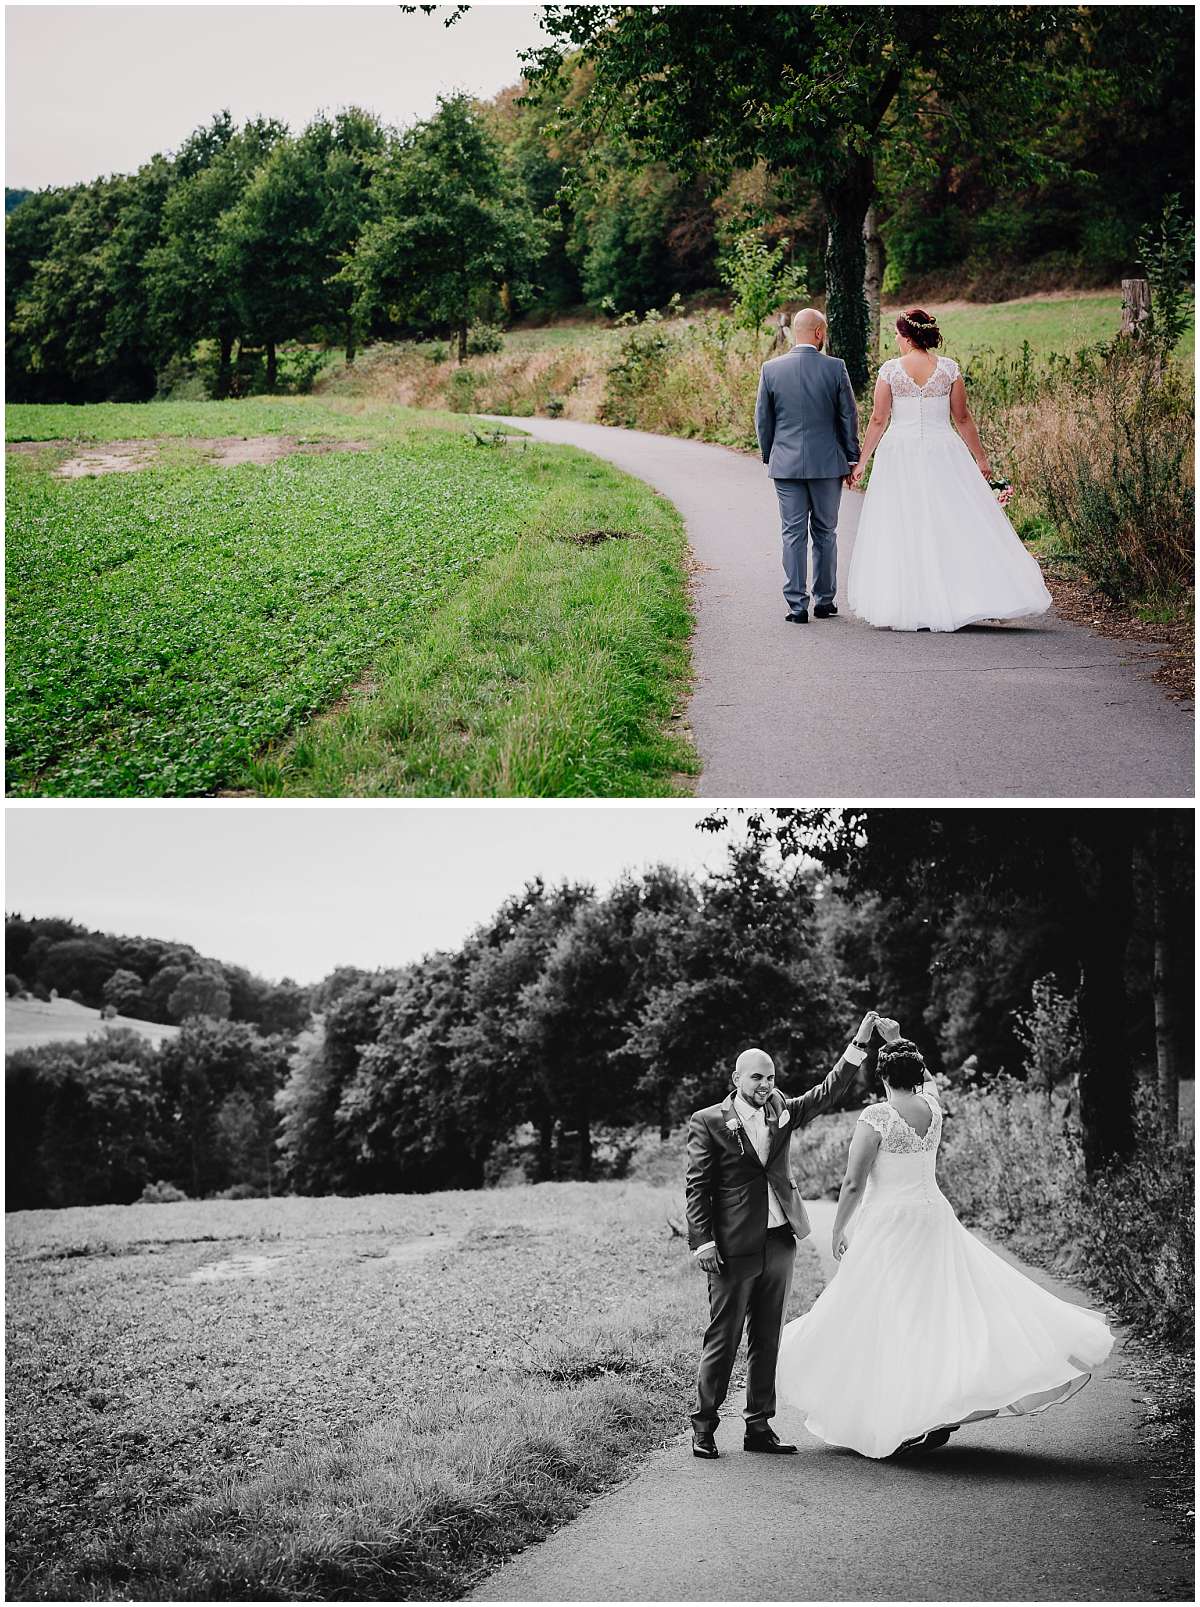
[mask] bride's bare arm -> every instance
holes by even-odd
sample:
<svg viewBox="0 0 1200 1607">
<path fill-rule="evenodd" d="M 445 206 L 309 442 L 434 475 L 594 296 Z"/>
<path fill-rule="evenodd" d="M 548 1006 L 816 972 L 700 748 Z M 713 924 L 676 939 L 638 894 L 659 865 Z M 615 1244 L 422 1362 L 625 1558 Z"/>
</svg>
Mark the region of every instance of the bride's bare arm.
<svg viewBox="0 0 1200 1607">
<path fill-rule="evenodd" d="M 966 398 L 965 386 L 962 378 L 959 374 L 955 379 L 950 395 L 950 411 L 958 432 L 972 454 L 981 472 L 986 478 L 990 478 L 991 470 Z"/>
<path fill-rule="evenodd" d="M 858 1121 L 850 1146 L 845 1176 L 840 1191 L 832 1238 L 834 1259 L 840 1260 L 846 1249 L 844 1233 L 858 1207 L 879 1147 L 880 1140 L 878 1132 L 864 1121 Z"/>
<path fill-rule="evenodd" d="M 863 441 L 858 462 L 851 477 L 851 487 L 856 488 L 863 478 L 869 460 L 889 422 L 892 402 L 890 385 L 881 373 L 877 380 L 874 392 L 872 410 L 866 434 Z"/>
</svg>

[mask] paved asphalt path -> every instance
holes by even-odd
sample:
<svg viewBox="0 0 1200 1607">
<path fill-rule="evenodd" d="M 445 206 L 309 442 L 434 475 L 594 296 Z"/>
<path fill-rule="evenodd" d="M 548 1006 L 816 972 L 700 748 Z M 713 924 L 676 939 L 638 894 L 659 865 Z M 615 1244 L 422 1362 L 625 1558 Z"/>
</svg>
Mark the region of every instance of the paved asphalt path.
<svg viewBox="0 0 1200 1607">
<path fill-rule="evenodd" d="M 944 1449 L 897 1463 L 876 1462 L 827 1446 L 805 1431 L 799 1414 L 783 1409 L 775 1420 L 781 1436 L 799 1444 L 799 1455 L 784 1459 L 747 1455 L 741 1448 L 740 1395 L 727 1404 L 717 1463 L 693 1459 L 686 1435 L 654 1455 L 628 1483 L 598 1499 L 584 1514 L 489 1577 L 469 1599 L 500 1601 L 1103 1601 L 1192 1600 L 1181 1550 L 1172 1542 L 1168 1526 L 1146 1503 L 1134 1384 L 1124 1375 L 1119 1350 L 1073 1401 L 1033 1418 L 995 1420 L 964 1426 Z M 835 1205 L 809 1203 L 815 1233 L 799 1253 L 819 1255 L 826 1278 L 834 1266 L 828 1250 Z M 1035 1269 L 1022 1269 L 1063 1298 L 1086 1304 L 1078 1291 Z"/>
<path fill-rule="evenodd" d="M 785 624 L 777 505 L 771 483 L 758 459 L 715 445 L 572 421 L 521 418 L 502 421 L 541 440 L 582 447 L 646 481 L 680 510 L 697 564 L 695 672 L 689 722 L 704 766 L 696 790 L 703 797 L 835 798 L 841 801 L 904 797 L 1191 797 L 1193 715 L 1167 700 L 1146 671 L 1122 662 L 1139 649 L 1049 616 L 1032 621 L 973 626 L 952 634 L 894 633 L 842 618 L 801 627 Z M 839 534 L 839 570 L 845 576 L 862 497 L 844 493 Z"/>
</svg>

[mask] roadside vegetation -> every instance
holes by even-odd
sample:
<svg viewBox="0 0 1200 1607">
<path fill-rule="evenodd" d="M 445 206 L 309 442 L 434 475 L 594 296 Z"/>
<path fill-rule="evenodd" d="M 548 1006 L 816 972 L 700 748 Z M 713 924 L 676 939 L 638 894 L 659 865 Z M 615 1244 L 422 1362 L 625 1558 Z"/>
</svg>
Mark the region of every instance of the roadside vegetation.
<svg viewBox="0 0 1200 1607">
<path fill-rule="evenodd" d="M 706 1306 L 704 1283 L 669 1223 L 674 1193 L 633 1183 L 539 1185 L 484 1193 L 146 1205 L 9 1216 L 8 1440 L 13 1486 L 7 1507 L 10 1599 L 146 1599 L 434 1600 L 457 1598 L 504 1557 L 548 1534 L 682 1428 Z M 815 1267 L 800 1260 L 788 1317 L 807 1308 L 821 1284 Z"/>
<path fill-rule="evenodd" d="M 650 794 L 675 790 L 696 761 L 671 725 L 684 696 L 689 626 L 680 520 L 643 485 L 572 451 L 494 437 L 470 421 L 348 401 L 296 400 L 9 408 L 8 501 L 9 788 L 15 795 L 198 795 L 229 787 L 389 793 Z M 145 455 L 118 472 L 62 476 L 97 444 L 142 443 Z M 279 748 L 317 713 L 348 697 L 336 743 L 325 730 L 306 748 Z M 266 448 L 259 461 L 215 467 L 212 454 L 230 437 Z"/>
</svg>

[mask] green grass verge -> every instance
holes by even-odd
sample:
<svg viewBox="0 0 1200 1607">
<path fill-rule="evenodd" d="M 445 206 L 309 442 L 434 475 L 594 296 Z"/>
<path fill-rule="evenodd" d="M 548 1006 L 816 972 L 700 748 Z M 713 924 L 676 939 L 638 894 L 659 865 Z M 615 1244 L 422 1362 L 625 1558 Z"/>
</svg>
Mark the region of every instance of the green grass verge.
<svg viewBox="0 0 1200 1607">
<path fill-rule="evenodd" d="M 1057 353 L 1064 355 L 1111 340 L 1119 333 L 1122 301 L 1119 293 L 1055 297 L 975 305 L 954 305 L 940 310 L 936 305 L 929 308 L 937 317 L 947 353 L 961 361 L 988 350 L 1010 357 L 1019 357 L 1027 341 L 1035 358 Z M 888 308 L 883 313 L 883 356 L 895 355 L 894 316 L 902 308 Z M 1181 353 L 1191 353 L 1194 348 L 1194 321 L 1179 345 Z"/>
<path fill-rule="evenodd" d="M 281 792 L 620 796 L 670 792 L 697 764 L 688 744 L 669 729 L 686 690 L 688 630 L 682 522 L 649 488 L 582 454 L 529 443 L 480 450 L 463 419 L 362 404 L 291 401 L 9 408 L 9 438 L 33 441 L 175 438 L 151 467 L 94 478 L 59 480 L 51 472 L 70 447 L 9 456 L 8 531 L 9 788 L 16 795 L 191 796 L 234 786 Z M 215 468 L 187 440 L 234 434 L 365 440 L 371 451 L 292 456 L 268 465 Z M 286 742 L 308 719 L 367 681 L 344 715 L 312 726 L 304 743 Z M 593 548 L 564 539 L 597 528 L 629 535 Z"/>
<path fill-rule="evenodd" d="M 9 1597 L 24 1599 L 453 1599 L 500 1560 L 563 1523 L 685 1426 L 706 1312 L 704 1281 L 665 1219 L 681 1210 L 681 1177 L 672 1186 L 556 1184 L 473 1193 L 95 1208 L 9 1215 L 8 1281 Z M 822 1283 L 812 1254 L 801 1252 L 789 1317 L 807 1308 Z"/>
</svg>

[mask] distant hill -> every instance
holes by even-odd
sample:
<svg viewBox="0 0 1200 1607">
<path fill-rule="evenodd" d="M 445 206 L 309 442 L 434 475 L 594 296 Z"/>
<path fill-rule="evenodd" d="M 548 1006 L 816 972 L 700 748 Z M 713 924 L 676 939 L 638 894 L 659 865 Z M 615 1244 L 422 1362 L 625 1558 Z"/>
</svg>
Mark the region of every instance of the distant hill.
<svg viewBox="0 0 1200 1607">
<path fill-rule="evenodd" d="M 28 189 L 17 189 L 6 187 L 5 192 L 5 212 L 6 216 L 10 213 L 25 199 L 34 192 Z"/>
<path fill-rule="evenodd" d="M 9 998 L 5 1007 L 5 1053 L 53 1042 L 80 1041 L 107 1029 L 128 1028 L 155 1045 L 178 1035 L 180 1029 L 176 1026 L 144 1021 L 122 1016 L 104 1020 L 100 1011 L 62 999 L 46 1002 L 33 999 Z"/>
</svg>

